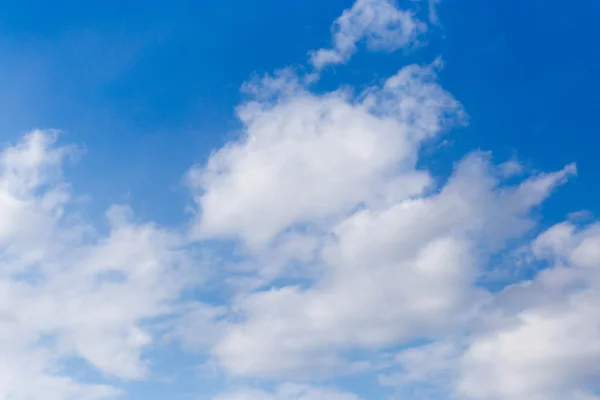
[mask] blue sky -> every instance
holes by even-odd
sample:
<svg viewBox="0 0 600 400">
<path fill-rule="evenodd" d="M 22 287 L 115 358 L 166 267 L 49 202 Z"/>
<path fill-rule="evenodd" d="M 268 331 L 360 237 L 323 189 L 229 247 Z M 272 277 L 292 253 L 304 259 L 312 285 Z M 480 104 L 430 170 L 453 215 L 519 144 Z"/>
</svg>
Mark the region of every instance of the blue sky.
<svg viewBox="0 0 600 400">
<path fill-rule="evenodd" d="M 600 85 L 596 72 L 599 4 L 593 2 L 436 0 L 175 1 L 167 2 L 0 2 L 0 140 L 2 147 L 0 182 L 0 284 L 3 300 L 0 321 L 6 334 L 0 354 L 0 400 L 134 399 L 295 400 L 420 399 L 508 400 L 540 399 L 598 400 L 600 321 L 593 311 L 600 298 L 600 226 L 596 219 L 600 202 L 597 121 Z"/>
</svg>

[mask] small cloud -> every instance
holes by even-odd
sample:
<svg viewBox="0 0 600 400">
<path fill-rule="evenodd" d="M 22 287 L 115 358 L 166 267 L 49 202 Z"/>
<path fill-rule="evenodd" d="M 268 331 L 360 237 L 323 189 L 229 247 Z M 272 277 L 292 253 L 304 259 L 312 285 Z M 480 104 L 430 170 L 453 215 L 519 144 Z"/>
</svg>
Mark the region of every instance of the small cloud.
<svg viewBox="0 0 600 400">
<path fill-rule="evenodd" d="M 429 0 L 429 20 L 431 24 L 435 25 L 439 25 L 440 23 L 438 11 L 438 7 L 441 2 L 441 0 Z"/>
<path fill-rule="evenodd" d="M 582 210 L 574 212 L 568 214 L 568 220 L 575 222 L 585 222 L 591 220 L 594 216 L 592 212 L 588 210 Z"/>
<path fill-rule="evenodd" d="M 419 36 L 427 30 L 427 25 L 416 18 L 413 12 L 399 9 L 393 0 L 357 0 L 351 8 L 345 10 L 332 26 L 334 47 L 329 49 L 321 49 L 310 52 L 310 62 L 318 71 L 329 65 L 346 63 L 356 50 L 356 44 L 365 39 L 368 50 L 390 52 L 403 48 L 409 47 L 417 44 Z"/>
</svg>

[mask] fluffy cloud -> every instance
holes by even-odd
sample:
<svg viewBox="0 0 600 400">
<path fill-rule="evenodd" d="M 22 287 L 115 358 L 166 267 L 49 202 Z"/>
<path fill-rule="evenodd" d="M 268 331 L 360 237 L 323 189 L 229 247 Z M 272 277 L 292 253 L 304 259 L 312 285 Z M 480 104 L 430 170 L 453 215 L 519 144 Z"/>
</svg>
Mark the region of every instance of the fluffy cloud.
<svg viewBox="0 0 600 400">
<path fill-rule="evenodd" d="M 69 377 L 72 371 L 66 369 L 65 360 L 81 359 L 106 376 L 128 379 L 139 379 L 145 376 L 147 368 L 141 352 L 153 339 L 147 323 L 154 317 L 170 313 L 184 281 L 189 262 L 178 235 L 151 224 L 134 223 L 127 207 L 113 206 L 107 214 L 111 230 L 103 236 L 81 221 L 73 208 L 69 187 L 61 178 L 61 161 L 75 149 L 55 146 L 55 133 L 34 131 L 0 154 L 0 328 L 0 398 L 19 400 L 42 398 L 59 400 L 84 398 L 97 399 L 115 396 L 119 391 L 108 386 L 78 382 Z"/>
<path fill-rule="evenodd" d="M 0 399 L 100 400 L 120 396 L 120 388 L 76 376 L 68 366 L 72 360 L 83 362 L 104 377 L 131 380 L 148 378 L 150 363 L 144 353 L 160 334 L 180 341 L 184 348 L 203 352 L 208 366 L 215 366 L 237 390 L 228 388 L 214 400 L 359 400 L 357 395 L 327 386 L 281 382 L 321 381 L 344 374 L 378 372 L 380 385 L 398 388 L 400 394 L 478 400 L 598 400 L 600 373 L 600 225 L 577 226 L 573 221 L 555 225 L 528 244 L 528 236 L 536 226 L 536 211 L 549 195 L 577 172 L 574 163 L 554 172 L 526 175 L 517 160 L 496 165 L 490 153 L 473 152 L 456 161 L 447 179 L 438 179 L 420 161 L 422 147 L 468 121 L 460 103 L 437 82 L 440 59 L 429 65 L 408 65 L 380 84 L 357 93 L 347 89 L 318 94 L 311 91 L 290 68 L 246 84 L 243 89 L 252 97 L 236 110 L 243 125 L 241 136 L 212 153 L 206 164 L 193 167 L 186 176 L 197 209 L 189 232 L 137 221 L 130 208 L 114 204 L 107 212 L 108 230 L 104 233 L 85 222 L 62 175 L 63 162 L 78 150 L 57 145 L 54 132 L 33 131 L 0 154 Z M 389 51 L 413 45 L 426 28 L 411 12 L 399 10 L 391 0 L 359 0 L 333 24 L 334 47 L 311 53 L 311 63 L 318 70 L 329 64 L 347 62 L 362 39 L 370 49 Z M 199 242 L 208 245 L 225 242 L 227 251 L 217 256 L 223 268 L 213 277 L 215 304 L 180 300 L 186 285 L 199 283 L 198 263 L 190 249 Z M 535 273 L 530 279 L 493 290 L 480 283 L 495 257 L 514 250 L 517 246 Z M 438 1 L 430 0 L 433 22 Z M 255 378 L 277 382 L 251 382 Z"/>
<path fill-rule="evenodd" d="M 485 260 L 482 249 L 493 249 L 505 240 L 520 236 L 532 225 L 527 213 L 570 173 L 570 168 L 550 175 L 532 177 L 516 187 L 499 187 L 488 171 L 490 167 L 485 159 L 475 154 L 457 166 L 457 171 L 440 193 L 425 198 L 404 200 L 381 210 L 362 210 L 352 214 L 335 226 L 322 251 L 323 274 L 320 281 L 308 289 L 292 286 L 258 292 L 242 299 L 237 306 L 248 318 L 242 325 L 233 327 L 215 349 L 216 355 L 229 372 L 244 376 L 309 376 L 347 367 L 349 362 L 343 356 L 344 352 L 358 348 L 373 350 L 423 337 L 436 338 L 459 329 L 488 295 L 474 286 L 480 263 Z"/>
<path fill-rule="evenodd" d="M 597 276 L 590 272 L 596 264 L 599 246 L 592 226 L 580 232 L 571 225 L 561 225 L 540 236 L 532 246 L 528 258 L 535 268 L 548 261 L 554 264 L 529 282 L 517 283 L 496 294 L 478 283 L 495 255 L 514 248 L 536 226 L 535 209 L 560 185 L 577 172 L 573 164 L 558 171 L 522 177 L 524 169 L 515 159 L 495 166 L 489 153 L 473 152 L 456 163 L 449 180 L 437 183 L 426 168 L 417 168 L 421 146 L 467 120 L 460 104 L 435 81 L 439 60 L 430 65 L 404 67 L 381 85 L 356 94 L 347 90 L 321 94 L 311 93 L 290 69 L 245 86 L 254 97 L 237 110 L 244 127 L 241 137 L 212 154 L 207 164 L 189 172 L 189 185 L 196 194 L 198 213 L 194 232 L 197 238 L 231 240 L 241 244 L 253 272 L 269 275 L 232 298 L 229 311 L 236 317 L 219 323 L 219 337 L 209 345 L 212 361 L 231 377 L 306 380 L 377 369 L 387 364 L 384 350 L 424 340 L 431 344 L 402 351 L 394 360 L 401 370 L 380 375 L 380 384 L 437 396 L 479 400 L 594 399 L 592 383 L 597 379 L 597 322 L 590 306 L 598 300 Z M 336 44 L 337 59 L 319 65 L 345 60 L 368 29 L 360 28 L 354 36 L 347 34 L 352 15 L 371 15 L 367 7 L 391 4 L 360 1 L 338 21 L 340 37 L 350 37 L 349 48 Z M 251 398 L 280 398 L 276 395 L 252 391 Z M 285 266 L 295 264 L 295 276 Z M 202 326 L 213 317 L 201 316 Z M 246 396 L 245 392 L 234 392 L 232 396 Z"/>
<path fill-rule="evenodd" d="M 402 48 L 411 46 L 415 44 L 419 36 L 427 30 L 427 25 L 415 18 L 414 12 L 399 10 L 394 0 L 357 0 L 351 8 L 344 11 L 332 26 L 332 32 L 334 45 L 332 49 L 320 49 L 310 53 L 312 65 L 317 69 L 321 69 L 328 65 L 346 63 L 355 51 L 357 43 L 365 39 L 368 49 L 375 51 L 392 51 Z"/>
<path fill-rule="evenodd" d="M 447 396 L 453 394 L 460 398 L 482 400 L 504 400 L 547 399 L 596 400 L 600 375 L 600 319 L 596 310 L 600 297 L 600 230 L 597 223 L 580 229 L 568 222 L 556 225 L 540 235 L 531 245 L 532 262 L 548 262 L 548 267 L 539 272 L 532 280 L 510 285 L 492 299 L 477 317 L 478 323 L 473 325 L 471 334 L 455 342 L 440 342 L 401 352 L 395 360 L 401 365 L 401 372 L 383 376 L 379 379 L 383 384 L 407 388 L 413 385 L 434 386 Z"/>
<path fill-rule="evenodd" d="M 484 331 L 473 338 L 461 362 L 463 372 L 458 384 L 458 390 L 471 398 L 513 400 L 536 399 L 596 399 L 593 393 L 599 389 L 600 372 L 600 320 L 597 309 L 600 299 L 600 231 L 598 224 L 579 229 L 570 223 L 563 223 L 553 227 L 538 237 L 533 243 L 532 251 L 537 260 L 550 262 L 549 267 L 538 274 L 533 280 L 513 285 L 499 295 L 487 318 Z"/>
<path fill-rule="evenodd" d="M 255 259 L 259 273 L 266 256 L 279 252 L 281 264 L 293 259 L 309 270 L 318 270 L 308 285 L 292 284 L 242 293 L 234 299 L 232 307 L 242 320 L 224 327 L 211 353 L 223 369 L 234 376 L 301 379 L 370 367 L 368 361 L 350 359 L 345 354 L 357 349 L 371 351 L 420 339 L 436 339 L 461 331 L 492 295 L 475 283 L 489 257 L 511 240 L 518 239 L 535 225 L 530 212 L 576 170 L 572 164 L 560 171 L 528 177 L 515 185 L 505 185 L 506 163 L 495 167 L 487 153 L 472 153 L 456 164 L 455 171 L 445 184 L 436 188 L 428 171 L 416 167 L 420 146 L 466 118 L 459 103 L 437 84 L 435 71 L 441 62 L 437 61 L 431 66 L 406 66 L 379 87 L 370 88 L 362 93 L 335 92 L 317 95 L 308 91 L 288 72 L 252 85 L 253 100 L 240 107 L 239 114 L 246 128 L 242 137 L 214 153 L 205 166 L 192 169 L 189 180 L 200 208 L 196 233 L 202 238 L 238 239 Z M 283 266 L 277 272 L 286 275 Z"/>
<path fill-rule="evenodd" d="M 190 172 L 190 185 L 199 193 L 197 198 L 201 209 L 198 234 L 202 237 L 240 238 L 250 247 L 263 248 L 280 233 L 296 225 L 326 226 L 360 204 L 388 203 L 420 194 L 430 186 L 431 179 L 427 172 L 416 170 L 417 152 L 422 142 L 437 135 L 454 121 L 464 119 L 460 104 L 435 82 L 437 64 L 423 67 L 414 65 L 403 68 L 380 88 L 371 88 L 357 97 L 341 90 L 322 96 L 312 94 L 292 81 L 277 84 L 273 103 L 273 79 L 255 89 L 260 94 L 268 92 L 267 101 L 261 97 L 240 107 L 239 114 L 245 126 L 245 136 L 214 153 L 206 165 Z"/>
</svg>

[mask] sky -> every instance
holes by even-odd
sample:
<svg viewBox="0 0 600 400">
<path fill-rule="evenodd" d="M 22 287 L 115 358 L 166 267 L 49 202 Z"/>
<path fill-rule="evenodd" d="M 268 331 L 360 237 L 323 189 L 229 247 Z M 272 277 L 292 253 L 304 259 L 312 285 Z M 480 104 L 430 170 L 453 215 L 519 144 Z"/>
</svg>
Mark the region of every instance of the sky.
<svg viewBox="0 0 600 400">
<path fill-rule="evenodd" d="M 557 0 L 499 1 L 453 0 L 276 0 L 48 2 L 0 2 L 0 400 L 82 400 L 600 400 L 600 197 L 598 48 L 600 4 L 587 0 L 572 4 Z"/>
</svg>

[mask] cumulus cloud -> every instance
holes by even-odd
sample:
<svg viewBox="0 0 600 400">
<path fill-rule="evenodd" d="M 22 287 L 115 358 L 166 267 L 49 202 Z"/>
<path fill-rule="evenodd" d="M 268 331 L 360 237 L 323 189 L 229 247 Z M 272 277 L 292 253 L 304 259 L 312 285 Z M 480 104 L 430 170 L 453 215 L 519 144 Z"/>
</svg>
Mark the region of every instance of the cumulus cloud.
<svg viewBox="0 0 600 400">
<path fill-rule="evenodd" d="M 98 399 L 116 396 L 120 390 L 105 385 L 75 381 L 63 365 L 67 360 L 80 359 L 107 376 L 125 379 L 140 379 L 147 374 L 147 366 L 141 352 L 152 340 L 152 332 L 142 322 L 169 313 L 184 283 L 183 278 L 190 263 L 179 236 L 149 223 L 135 223 L 126 208 L 119 206 L 112 207 L 107 214 L 110 225 L 109 233 L 102 235 L 83 222 L 73 210 L 71 190 L 62 178 L 61 168 L 64 157 L 73 152 L 73 148 L 56 146 L 56 133 L 35 131 L 25 136 L 20 142 L 0 152 L 0 312 L 0 398 L 20 400 L 39 398 L 62 400 L 83 398 Z"/>
<path fill-rule="evenodd" d="M 278 262 L 298 261 L 308 269 L 318 269 L 308 286 L 293 283 L 264 290 L 259 287 L 235 297 L 232 307 L 241 318 L 224 326 L 211 352 L 215 362 L 231 375 L 245 377 L 304 379 L 369 368 L 370 360 L 353 360 L 345 355 L 355 349 L 371 352 L 423 338 L 434 340 L 462 331 L 494 295 L 475 284 L 489 257 L 509 242 L 520 238 L 536 224 L 531 212 L 577 170 L 572 164 L 559 171 L 526 176 L 516 184 L 506 185 L 506 164 L 494 165 L 488 153 L 472 153 L 456 164 L 453 175 L 442 185 L 436 186 L 428 170 L 416 168 L 420 146 L 466 118 L 460 104 L 435 81 L 440 60 L 430 65 L 405 67 L 378 87 L 372 87 L 359 94 L 341 91 L 317 95 L 306 90 L 293 75 L 282 75 L 252 84 L 254 99 L 240 106 L 239 115 L 245 126 L 244 135 L 213 154 L 206 165 L 192 169 L 188 178 L 200 208 L 195 233 L 201 238 L 238 240 L 255 260 L 260 275 L 266 256 L 279 252 Z M 272 278 L 287 272 L 282 266 Z"/>
<path fill-rule="evenodd" d="M 270 96 L 260 97 L 241 106 L 237 112 L 245 126 L 243 137 L 238 141 L 232 142 L 212 155 L 207 164 L 191 171 L 189 183 L 198 194 L 197 200 L 201 210 L 197 233 L 201 237 L 241 238 L 249 247 L 263 248 L 282 232 L 297 225 L 324 226 L 360 204 L 386 203 L 420 194 L 430 186 L 431 179 L 427 172 L 415 169 L 417 151 L 422 142 L 439 134 L 453 123 L 465 119 L 460 104 L 436 83 L 436 65 L 427 66 L 412 65 L 402 69 L 381 87 L 374 87 L 357 96 L 343 91 L 337 91 L 321 96 L 295 86 L 296 82 L 277 86 L 276 102 L 271 100 L 273 92 L 272 78 L 254 90 L 261 94 L 263 88 Z"/>
<path fill-rule="evenodd" d="M 364 40 L 369 50 L 390 52 L 402 48 L 413 46 L 417 43 L 419 36 L 427 30 L 427 25 L 416 18 L 413 12 L 399 9 L 395 0 L 357 0 L 351 8 L 344 11 L 332 26 L 333 48 L 329 49 L 320 49 L 310 53 L 311 64 L 318 70 L 328 65 L 344 63 L 348 61 L 356 50 L 357 44 Z"/>
<path fill-rule="evenodd" d="M 106 213 L 106 233 L 86 221 L 77 209 L 73 191 L 62 175 L 63 163 L 78 149 L 58 145 L 56 132 L 34 131 L 0 153 L 0 399 L 103 400 L 123 394 L 114 384 L 77 378 L 67 366 L 71 360 L 83 361 L 110 382 L 146 379 L 151 365 L 144 353 L 158 338 L 177 339 L 185 350 L 201 351 L 205 365 L 215 366 L 230 384 L 213 400 L 360 400 L 359 396 L 322 382 L 344 374 L 370 373 L 383 386 L 397 388 L 406 399 L 413 395 L 474 400 L 598 400 L 600 373 L 600 224 L 577 225 L 574 217 L 534 237 L 540 204 L 578 172 L 573 163 L 551 172 L 528 173 L 517 160 L 496 163 L 490 153 L 474 151 L 458 159 L 445 179 L 435 176 L 420 160 L 421 148 L 469 121 L 460 103 L 438 83 L 439 59 L 428 65 L 407 65 L 381 83 L 356 92 L 348 88 L 324 93 L 313 93 L 291 68 L 243 85 L 249 98 L 236 109 L 243 126 L 239 137 L 212 153 L 207 162 L 192 167 L 185 178 L 194 197 L 195 216 L 188 226 L 170 230 L 138 219 L 128 206 L 112 205 Z M 359 0 L 339 17 L 333 28 L 334 47 L 310 53 L 314 68 L 347 61 L 363 39 L 370 49 L 389 51 L 413 45 L 427 28 L 411 13 L 386 0 Z M 190 249 L 199 242 L 206 246 L 227 242 L 218 258 L 220 270 L 212 278 L 214 305 L 202 298 L 181 300 L 185 286 L 199 283 L 199 263 Z M 480 283 L 495 258 L 517 247 L 535 273 L 527 280 L 492 289 Z M 433 23 L 437 1 L 430 0 Z"/>
<path fill-rule="evenodd" d="M 436 82 L 441 59 L 429 65 L 408 65 L 381 84 L 357 93 L 347 89 L 317 94 L 310 91 L 290 69 L 245 86 L 252 98 L 237 109 L 244 128 L 240 137 L 213 153 L 206 164 L 194 167 L 187 177 L 198 207 L 194 238 L 230 240 L 240 245 L 251 269 L 243 271 L 264 278 L 236 293 L 228 308 L 236 318 L 218 321 L 219 337 L 208 346 L 212 362 L 229 376 L 243 379 L 310 380 L 375 370 L 390 364 L 386 349 L 409 346 L 390 361 L 398 368 L 379 375 L 379 383 L 406 392 L 476 400 L 594 399 L 598 334 L 591 306 L 599 297 L 595 272 L 599 246 L 592 226 L 580 231 L 569 223 L 553 228 L 535 240 L 525 258 L 537 270 L 541 262 L 553 264 L 532 279 L 495 292 L 479 283 L 496 255 L 522 247 L 537 221 L 537 209 L 554 190 L 578 172 L 572 163 L 555 172 L 529 174 L 517 160 L 496 164 L 489 153 L 472 152 L 457 162 L 448 180 L 437 181 L 424 166 L 418 166 L 421 146 L 468 120 L 459 102 Z M 330 51 L 339 57 L 315 66 L 344 61 L 369 30 L 363 27 L 347 42 Z M 339 31 L 345 33 L 352 15 L 369 15 L 368 7 L 391 3 L 359 2 L 338 21 Z M 229 393 L 232 398 L 279 398 L 277 394 L 250 390 Z M 430 343 L 423 347 L 410 347 L 416 340 Z M 294 274 L 285 266 L 294 264 Z"/>
<path fill-rule="evenodd" d="M 597 305 L 600 299 L 600 230 L 597 223 L 580 229 L 568 222 L 554 226 L 542 234 L 533 242 L 532 251 L 536 259 L 549 262 L 549 267 L 540 272 L 533 280 L 513 285 L 500 294 L 490 312 L 494 317 L 492 321 L 487 321 L 482 332 L 474 336 L 461 361 L 462 375 L 458 383 L 458 391 L 474 399 L 500 399 L 513 400 L 536 399 L 596 399 L 600 374 L 600 320 L 597 311 Z"/>
<path fill-rule="evenodd" d="M 423 198 L 403 200 L 379 210 L 361 210 L 351 214 L 334 227 L 320 254 L 324 270 L 322 280 L 307 290 L 294 285 L 258 292 L 243 298 L 237 306 L 246 316 L 245 322 L 232 328 L 215 349 L 215 354 L 229 372 L 243 376 L 306 376 L 326 373 L 347 367 L 350 362 L 342 357 L 346 350 L 360 348 L 373 350 L 423 337 L 436 338 L 459 329 L 489 294 L 473 285 L 481 264 L 485 259 L 482 249 L 493 249 L 506 240 L 518 237 L 531 227 L 530 210 L 537 205 L 570 173 L 569 168 L 547 176 L 535 176 L 514 187 L 500 186 L 490 174 L 490 165 L 479 155 L 473 155 L 458 165 L 454 175 L 440 192 Z"/>
<path fill-rule="evenodd" d="M 382 376 L 379 380 L 384 384 L 402 387 L 418 384 L 443 388 L 446 395 L 454 394 L 460 398 L 481 400 L 570 399 L 596 400 L 600 377 L 600 322 L 596 310 L 600 294 L 600 229 L 596 223 L 582 228 L 565 222 L 551 228 L 537 237 L 531 245 L 532 262 L 544 262 L 549 264 L 531 280 L 510 285 L 494 297 L 479 315 L 470 335 L 454 342 L 440 341 L 420 348 L 405 350 L 396 357 L 402 372 Z"/>
</svg>

